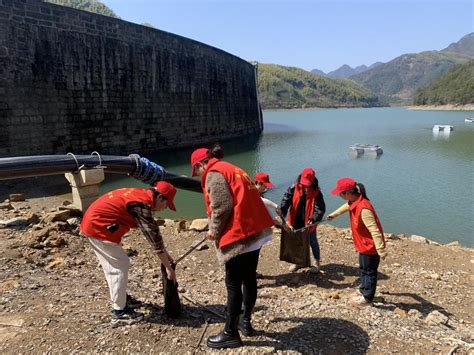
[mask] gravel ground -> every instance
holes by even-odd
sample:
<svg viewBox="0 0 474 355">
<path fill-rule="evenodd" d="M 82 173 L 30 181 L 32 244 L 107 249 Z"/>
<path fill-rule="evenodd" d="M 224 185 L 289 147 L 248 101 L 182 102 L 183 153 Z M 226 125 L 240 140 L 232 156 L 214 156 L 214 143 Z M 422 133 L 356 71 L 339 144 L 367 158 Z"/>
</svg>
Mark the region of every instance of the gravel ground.
<svg viewBox="0 0 474 355">
<path fill-rule="evenodd" d="M 110 325 L 110 306 L 105 279 L 95 257 L 86 240 L 78 235 L 76 211 L 68 206 L 53 208 L 61 203 L 51 198 L 1 204 L 0 221 L 10 221 L 10 226 L 0 228 L 0 353 L 69 353 L 73 352 L 182 353 L 211 352 L 205 344 L 207 336 L 215 334 L 223 328 L 223 321 L 216 314 L 224 314 L 225 293 L 223 268 L 218 265 L 212 248 L 193 252 L 178 265 L 177 270 L 183 313 L 179 319 L 171 320 L 164 315 L 159 261 L 139 231 L 132 231 L 123 241 L 132 261 L 128 292 L 144 303 L 138 310 L 146 314 L 145 320 L 137 325 L 112 329 Z M 358 283 L 358 257 L 353 248 L 349 230 L 323 224 L 318 229 L 323 261 L 321 274 L 313 275 L 304 269 L 292 274 L 288 270 L 289 264 L 279 261 L 279 236 L 277 231 L 273 241 L 262 248 L 258 271 L 264 275 L 259 281 L 259 293 L 252 325 L 259 331 L 255 337 L 243 337 L 244 347 L 226 352 L 261 353 L 388 353 L 392 352 L 443 353 L 474 353 L 474 308 L 472 304 L 474 257 L 473 250 L 456 244 L 442 245 L 418 238 L 388 233 L 389 256 L 380 266 L 378 294 L 373 306 L 360 309 L 347 305 L 347 299 L 356 291 Z M 177 223 L 166 219 L 162 229 L 170 254 L 176 257 L 184 253 L 194 241 L 203 239 L 205 232 L 188 230 L 191 221 Z M 178 225 L 187 227 L 180 232 Z"/>
</svg>

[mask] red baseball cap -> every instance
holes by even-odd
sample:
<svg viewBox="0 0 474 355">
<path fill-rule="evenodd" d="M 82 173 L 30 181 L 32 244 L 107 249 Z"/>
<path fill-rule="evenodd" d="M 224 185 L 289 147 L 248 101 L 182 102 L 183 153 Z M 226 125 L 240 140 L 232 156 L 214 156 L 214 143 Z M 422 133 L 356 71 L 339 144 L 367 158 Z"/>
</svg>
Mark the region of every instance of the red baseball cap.
<svg viewBox="0 0 474 355">
<path fill-rule="evenodd" d="M 337 195 L 341 193 L 342 192 L 349 191 L 355 188 L 356 187 L 356 183 L 353 179 L 346 177 L 347 178 L 342 178 L 337 181 L 336 184 L 336 188 L 334 188 L 331 192 L 332 195 Z"/>
<path fill-rule="evenodd" d="M 315 171 L 311 168 L 306 168 L 302 171 L 299 183 L 304 186 L 311 186 L 314 181 L 315 177 Z"/>
<path fill-rule="evenodd" d="M 261 182 L 263 184 L 268 188 L 273 188 L 274 186 L 270 181 L 269 176 L 267 173 L 261 172 L 262 173 L 257 173 L 255 176 L 255 181 Z"/>
<path fill-rule="evenodd" d="M 209 158 L 208 153 L 208 149 L 206 148 L 199 148 L 195 150 L 194 150 L 191 156 L 192 176 L 197 176 L 194 169 L 195 165 L 201 161 L 207 158 Z"/>
<path fill-rule="evenodd" d="M 177 191 L 176 190 L 173 185 L 167 182 L 164 181 L 160 181 L 156 183 L 155 188 L 156 191 L 165 197 L 166 197 L 167 201 L 168 208 L 172 210 L 172 211 L 176 211 L 176 208 L 174 204 L 174 199 Z"/>
</svg>

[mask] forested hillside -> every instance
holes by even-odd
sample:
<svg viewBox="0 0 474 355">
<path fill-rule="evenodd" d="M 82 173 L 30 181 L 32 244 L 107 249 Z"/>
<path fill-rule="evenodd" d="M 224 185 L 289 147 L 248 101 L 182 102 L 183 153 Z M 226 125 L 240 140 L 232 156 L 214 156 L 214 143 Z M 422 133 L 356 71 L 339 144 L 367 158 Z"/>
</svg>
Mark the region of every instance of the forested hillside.
<svg viewBox="0 0 474 355">
<path fill-rule="evenodd" d="M 113 17 L 118 18 L 118 16 L 111 9 L 101 2 L 97 0 L 46 0 L 44 1 L 60 5 L 74 8 L 99 14 Z"/>
</svg>

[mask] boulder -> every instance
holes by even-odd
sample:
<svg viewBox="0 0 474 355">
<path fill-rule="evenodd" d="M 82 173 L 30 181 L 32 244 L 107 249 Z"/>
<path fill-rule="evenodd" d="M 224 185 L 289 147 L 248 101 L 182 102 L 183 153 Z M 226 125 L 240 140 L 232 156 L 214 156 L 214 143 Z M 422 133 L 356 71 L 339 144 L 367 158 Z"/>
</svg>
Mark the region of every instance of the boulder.
<svg viewBox="0 0 474 355">
<path fill-rule="evenodd" d="M 18 202 L 25 201 L 25 198 L 23 194 L 10 194 L 9 197 L 10 202 Z"/>
<path fill-rule="evenodd" d="M 65 222 L 71 217 L 71 213 L 70 210 L 61 210 L 57 211 L 51 212 L 44 217 L 44 221 L 47 223 L 56 222 Z"/>
<path fill-rule="evenodd" d="M 425 244 L 429 243 L 428 242 L 427 238 L 417 235 L 411 235 L 410 240 L 414 242 Z"/>
<path fill-rule="evenodd" d="M 7 202 L 2 202 L 4 203 L 0 203 L 0 209 L 7 210 L 12 210 L 14 208 L 11 204 Z"/>
<path fill-rule="evenodd" d="M 208 229 L 208 219 L 206 218 L 202 219 L 194 219 L 191 224 L 189 228 L 191 230 L 200 231 L 204 231 Z"/>
<path fill-rule="evenodd" d="M 29 215 L 23 216 L 15 217 L 8 220 L 0 221 L 0 225 L 2 225 L 5 227 L 17 227 L 26 226 L 30 224 L 35 223 L 38 221 L 38 217 L 35 213 L 30 213 Z"/>
<path fill-rule="evenodd" d="M 179 233 L 183 231 L 186 231 L 186 220 L 180 220 L 175 223 L 175 227 L 176 233 Z"/>
<path fill-rule="evenodd" d="M 436 325 L 447 325 L 449 319 L 447 316 L 436 310 L 429 313 L 425 320 L 425 324 L 426 323 L 433 326 Z"/>
</svg>

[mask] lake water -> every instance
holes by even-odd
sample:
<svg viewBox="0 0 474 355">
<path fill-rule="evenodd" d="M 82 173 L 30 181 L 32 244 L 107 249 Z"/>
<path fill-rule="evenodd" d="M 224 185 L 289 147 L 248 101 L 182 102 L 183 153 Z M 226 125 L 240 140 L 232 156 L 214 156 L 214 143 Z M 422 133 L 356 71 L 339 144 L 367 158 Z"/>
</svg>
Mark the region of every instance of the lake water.
<svg viewBox="0 0 474 355">
<path fill-rule="evenodd" d="M 440 242 L 459 240 L 463 245 L 474 246 L 474 123 L 465 123 L 463 118 L 474 117 L 474 112 L 436 111 L 412 111 L 401 108 L 375 108 L 371 109 L 348 109 L 269 111 L 264 112 L 265 131 L 259 139 L 247 139 L 223 144 L 227 160 L 245 169 L 251 175 L 258 171 L 269 172 L 272 182 L 278 186 L 266 195 L 278 204 L 284 192 L 304 167 L 315 168 L 326 201 L 328 213 L 342 204 L 343 200 L 329 193 L 338 178 L 349 176 L 365 184 L 368 195 L 376 209 L 385 231 L 389 232 L 421 235 Z M 189 218 L 206 216 L 201 194 L 179 191 L 176 202 L 178 213 L 166 212 L 161 215 L 171 218 Z M 170 171 L 190 175 L 189 157 L 190 149 L 149 157 Z M 356 143 L 382 144 L 384 153 L 378 158 L 364 157 L 354 159 L 349 156 L 349 146 Z M 108 175 L 103 192 L 119 187 L 144 185 L 134 179 Z M 434 124 L 454 125 L 454 131 L 447 137 L 434 137 L 432 130 Z M 341 216 L 330 224 L 348 227 L 348 216 Z"/>
</svg>

